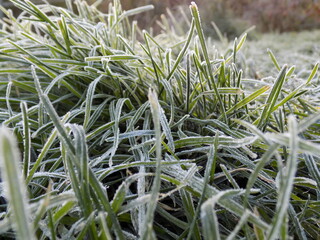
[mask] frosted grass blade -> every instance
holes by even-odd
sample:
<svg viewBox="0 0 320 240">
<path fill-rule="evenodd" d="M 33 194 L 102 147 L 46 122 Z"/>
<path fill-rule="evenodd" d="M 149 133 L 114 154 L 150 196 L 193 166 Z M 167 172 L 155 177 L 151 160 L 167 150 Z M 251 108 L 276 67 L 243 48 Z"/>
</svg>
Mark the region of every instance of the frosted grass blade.
<svg viewBox="0 0 320 240">
<path fill-rule="evenodd" d="M 229 109 L 227 110 L 226 114 L 229 114 L 239 109 L 244 107 L 249 103 L 256 99 L 256 98 L 260 96 L 265 92 L 271 88 L 268 86 L 264 86 L 248 96 L 243 99 Z"/>
<path fill-rule="evenodd" d="M 103 75 L 101 75 L 92 82 L 89 86 L 87 92 L 86 98 L 85 115 L 83 125 L 84 129 L 87 129 L 87 127 L 89 123 L 92 105 L 92 102 L 94 97 L 94 93 L 96 86 L 101 79 L 102 79 Z"/>
<path fill-rule="evenodd" d="M 267 51 L 273 63 L 279 72 L 281 69 L 276 58 L 273 53 L 270 49 L 267 49 Z"/>
<path fill-rule="evenodd" d="M 209 240 L 217 240 L 221 239 L 219 229 L 219 223 L 214 208 L 216 204 L 217 204 L 219 199 L 241 193 L 241 191 L 237 190 L 225 190 L 227 191 L 223 191 L 216 193 L 218 194 L 210 198 L 202 204 L 201 209 L 201 220 L 203 227 L 203 229 L 204 239 Z"/>
<path fill-rule="evenodd" d="M 281 227 L 285 220 L 284 219 L 287 213 L 287 212 L 291 197 L 291 192 L 293 187 L 294 179 L 297 170 L 298 154 L 298 128 L 297 123 L 294 116 L 290 115 L 288 119 L 290 139 L 289 140 L 290 154 L 285 169 L 279 169 L 284 172 L 282 182 L 278 190 L 278 198 L 276 214 L 273 219 L 271 227 L 267 235 L 267 239 L 272 240 L 278 238 Z"/>
<path fill-rule="evenodd" d="M 155 141 L 156 149 L 156 171 L 151 192 L 151 196 L 149 204 L 147 206 L 147 212 L 145 217 L 144 228 L 142 232 L 142 239 L 147 240 L 154 237 L 153 228 L 153 224 L 152 224 L 154 216 L 157 203 L 157 199 L 159 194 L 161 180 L 160 176 L 161 172 L 161 151 L 162 153 L 161 144 L 161 138 L 160 115 L 160 107 L 156 93 L 150 88 L 148 96 L 150 104 L 156 136 L 156 143 Z"/>
<path fill-rule="evenodd" d="M 31 217 L 29 211 L 28 204 L 28 200 L 26 192 L 26 188 L 23 182 L 22 175 L 20 169 L 19 163 L 20 161 L 19 150 L 15 139 L 11 132 L 5 127 L 0 127 L 0 160 L 1 174 L 3 178 L 4 184 L 6 191 L 6 197 L 8 198 L 12 211 L 12 222 L 18 239 L 35 239 L 35 238 L 31 222 Z"/>
<path fill-rule="evenodd" d="M 22 111 L 23 119 L 23 124 L 24 142 L 23 140 L 24 145 L 23 160 L 24 165 L 23 166 L 23 170 L 24 178 L 26 178 L 27 177 L 29 173 L 29 168 L 31 159 L 31 136 L 30 132 L 29 121 L 27 113 L 28 112 L 27 105 L 25 102 L 21 102 L 20 107 Z"/>
<path fill-rule="evenodd" d="M 231 240 L 236 239 L 237 234 L 241 229 L 246 222 L 249 215 L 249 212 L 247 211 L 245 211 L 243 215 L 241 217 L 238 223 L 234 229 L 226 239 L 227 240 Z"/>
<path fill-rule="evenodd" d="M 281 92 L 283 84 L 285 80 L 287 71 L 287 65 L 284 65 L 282 69 L 281 69 L 275 82 L 273 86 L 266 102 L 266 106 L 265 106 L 261 115 L 260 120 L 257 126 L 259 127 L 257 128 L 263 128 L 267 122 L 272 112 L 272 110 Z"/>
</svg>

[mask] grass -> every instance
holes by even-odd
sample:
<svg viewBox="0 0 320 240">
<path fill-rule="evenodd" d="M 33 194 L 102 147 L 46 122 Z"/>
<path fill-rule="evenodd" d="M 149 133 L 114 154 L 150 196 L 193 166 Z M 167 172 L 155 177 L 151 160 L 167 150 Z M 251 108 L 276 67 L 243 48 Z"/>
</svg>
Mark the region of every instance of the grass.
<svg viewBox="0 0 320 240">
<path fill-rule="evenodd" d="M 269 58 L 272 68 L 269 82 L 251 76 L 244 66 L 243 48 L 246 38 L 245 33 L 223 52 L 213 49 L 211 43 L 204 35 L 196 4 L 190 4 L 190 17 L 182 21 L 190 30 L 182 35 L 180 26 L 168 27 L 166 17 L 159 23 L 164 32 L 156 36 L 139 29 L 135 22 L 128 21 L 128 16 L 150 10 L 149 6 L 125 12 L 117 0 L 112 3 L 106 15 L 84 1 L 76 0 L 73 6 L 69 0 L 67 9 L 48 5 L 35 5 L 28 1 L 11 0 L 23 11 L 16 19 L 9 10 L 2 9 L 5 15 L 0 33 L 0 119 L 2 123 L 0 135 L 1 198 L 0 213 L 0 237 L 6 239 L 208 239 L 317 239 L 319 233 L 319 128 L 320 114 L 312 87 L 319 81 L 318 63 L 303 68 L 305 75 L 299 79 L 299 87 L 290 91 L 285 84 L 296 79 L 295 68 L 278 60 L 277 55 L 269 51 Z"/>
<path fill-rule="evenodd" d="M 243 53 L 246 57 L 244 62 L 243 68 L 246 69 L 247 78 L 258 78 L 267 83 L 272 83 L 273 81 L 272 75 L 276 74 L 277 70 L 267 53 L 267 49 L 272 49 L 272 51 L 276 57 L 278 64 L 287 64 L 290 66 L 295 66 L 295 71 L 294 75 L 290 80 L 285 82 L 284 88 L 294 91 L 307 79 L 310 73 L 310 68 L 312 68 L 318 60 L 319 51 L 320 49 L 316 43 L 316 39 L 319 38 L 320 32 L 318 31 L 304 31 L 297 33 L 295 32 L 279 34 L 264 34 L 254 40 L 251 40 L 248 44 L 244 46 Z M 319 78 L 315 78 L 313 82 L 309 85 L 310 88 L 308 92 L 305 96 L 314 105 L 318 107 L 320 106 L 318 95 L 319 91 L 318 84 L 319 86 Z"/>
</svg>

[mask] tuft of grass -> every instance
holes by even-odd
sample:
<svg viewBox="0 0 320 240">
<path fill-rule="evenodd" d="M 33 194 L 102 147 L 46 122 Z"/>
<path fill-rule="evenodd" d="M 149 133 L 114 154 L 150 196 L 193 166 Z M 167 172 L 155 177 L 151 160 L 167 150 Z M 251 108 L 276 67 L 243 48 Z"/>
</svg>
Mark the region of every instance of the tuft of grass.
<svg viewBox="0 0 320 240">
<path fill-rule="evenodd" d="M 89 5 L 86 1 L 76 0 L 74 6 L 69 2 L 67 9 L 46 4 L 36 5 L 29 1 L 11 1 L 23 11 L 16 19 L 9 11 L 3 9 L 6 18 L 1 19 L 0 42 L 0 119 L 1 123 L 0 140 L 1 179 L 0 186 L 0 236 L 9 239 L 56 239 L 60 238 L 95 239 L 258 239 L 318 238 L 319 232 L 318 224 L 319 181 L 319 111 L 312 87 L 319 79 L 318 63 L 303 70 L 305 74 L 298 87 L 292 91 L 285 86 L 295 78 L 296 67 L 282 63 L 273 52 L 269 50 L 270 72 L 275 72 L 270 82 L 251 78 L 243 51 L 247 34 L 243 34 L 226 49 L 218 51 L 204 34 L 200 17 L 195 2 L 190 5 L 190 15 L 179 22 L 169 13 L 173 26 L 169 26 L 165 16 L 158 22 L 163 32 L 157 35 L 139 29 L 135 22 L 131 23 L 128 17 L 152 9 L 150 5 L 123 12 L 119 0 L 110 3 L 108 14 L 98 11 L 95 5 Z M 185 34 L 180 24 L 188 25 L 189 31 Z"/>
</svg>

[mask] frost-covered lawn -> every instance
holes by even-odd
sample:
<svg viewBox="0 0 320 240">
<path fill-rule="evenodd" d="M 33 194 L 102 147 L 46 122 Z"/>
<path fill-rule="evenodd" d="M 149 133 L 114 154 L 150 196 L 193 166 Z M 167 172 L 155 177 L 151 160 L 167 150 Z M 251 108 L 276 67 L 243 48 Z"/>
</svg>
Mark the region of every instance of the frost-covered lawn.
<svg viewBox="0 0 320 240">
<path fill-rule="evenodd" d="M 64 9 L 45 4 L 36 6 L 31 1 L 11 0 L 23 11 L 17 19 L 3 8 L 6 18 L 0 31 L 0 165 L 0 239 L 85 239 L 102 240 L 205 239 L 269 239 L 315 239 L 319 236 L 320 126 L 319 99 L 316 95 L 319 81 L 318 60 L 319 47 L 313 33 L 298 35 L 265 35 L 258 41 L 245 41 L 246 35 L 217 52 L 204 34 L 196 4 L 190 6 L 190 14 L 178 21 L 188 27 L 187 31 L 168 25 L 168 19 L 162 18 L 163 33 L 157 36 L 148 31 L 140 31 L 128 16 L 150 10 L 150 6 L 123 12 L 119 0 L 114 0 L 106 14 L 80 0 Z M 267 47 L 275 53 L 268 56 Z"/>
</svg>

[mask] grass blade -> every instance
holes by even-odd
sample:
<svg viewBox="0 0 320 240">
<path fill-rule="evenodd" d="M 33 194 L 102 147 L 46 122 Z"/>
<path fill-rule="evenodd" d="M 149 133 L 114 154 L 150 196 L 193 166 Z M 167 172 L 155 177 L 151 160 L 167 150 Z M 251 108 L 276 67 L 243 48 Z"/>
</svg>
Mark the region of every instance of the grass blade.
<svg viewBox="0 0 320 240">
<path fill-rule="evenodd" d="M 154 180 L 151 192 L 151 196 L 150 200 L 145 218 L 145 222 L 144 224 L 145 228 L 142 232 L 142 239 L 147 240 L 153 238 L 154 235 L 153 230 L 153 224 L 152 224 L 157 203 L 157 199 L 159 194 L 161 181 L 160 177 L 161 171 L 161 138 L 160 115 L 160 107 L 156 93 L 151 89 L 149 89 L 149 94 L 148 94 L 153 120 L 156 137 L 156 171 Z"/>
<path fill-rule="evenodd" d="M 283 174 L 285 177 L 281 180 L 282 184 L 278 190 L 278 195 L 277 210 L 276 214 L 273 219 L 271 227 L 267 235 L 267 239 L 273 240 L 278 238 L 280 230 L 283 224 L 288 224 L 283 222 L 287 212 L 291 197 L 291 193 L 293 186 L 295 174 L 296 174 L 298 157 L 298 128 L 297 123 L 294 116 L 289 116 L 288 122 L 289 126 L 289 132 L 290 136 L 289 141 L 290 153 L 288 161 Z M 282 171 L 282 169 L 279 170 Z"/>
<path fill-rule="evenodd" d="M 286 64 L 281 70 L 279 73 L 274 85 L 272 88 L 270 93 L 266 102 L 266 106 L 264 108 L 257 126 L 261 129 L 262 128 L 264 128 L 272 112 L 272 110 L 279 96 L 282 89 L 283 84 L 285 80 L 287 68 Z"/>
<path fill-rule="evenodd" d="M 220 192 L 216 195 L 210 198 L 202 204 L 201 209 L 201 220 L 203 227 L 204 239 L 211 240 L 217 240 L 221 239 L 219 231 L 219 223 L 214 208 L 217 203 L 219 199 L 237 194 L 239 194 L 239 190 L 225 190 L 227 191 L 222 191 Z"/>
<path fill-rule="evenodd" d="M 264 86 L 253 93 L 246 97 L 240 101 L 235 105 L 229 109 L 228 110 L 226 113 L 227 114 L 229 114 L 235 111 L 244 107 L 249 103 L 253 101 L 258 97 L 260 96 L 265 92 L 271 88 L 268 86 Z"/>
<path fill-rule="evenodd" d="M 267 51 L 273 63 L 279 72 L 281 69 L 276 58 L 273 53 L 270 49 L 267 49 Z"/>
<path fill-rule="evenodd" d="M 16 232 L 18 239 L 35 239 L 33 229 L 32 230 L 31 218 L 28 207 L 28 199 L 26 195 L 26 190 L 25 186 L 23 182 L 19 164 L 20 160 L 19 151 L 16 141 L 11 132 L 5 127 L 0 127 L 0 159 L 1 175 L 3 176 L 4 184 L 7 193 L 7 197 L 10 205 L 12 209 L 12 220 L 13 226 Z"/>
<path fill-rule="evenodd" d="M 103 75 L 102 75 L 97 78 L 89 85 L 86 97 L 85 115 L 83 125 L 84 129 L 87 129 L 87 127 L 89 123 L 91 111 L 93 98 L 94 98 L 94 93 L 96 86 L 101 79 L 102 79 Z"/>
<path fill-rule="evenodd" d="M 31 154 L 31 137 L 29 125 L 29 121 L 27 113 L 28 112 L 27 105 L 24 101 L 20 105 L 21 111 L 22 109 L 23 123 L 24 142 L 24 143 L 23 164 L 24 162 L 23 170 L 24 178 L 26 178 L 29 174 L 29 170 Z"/>
</svg>

